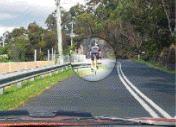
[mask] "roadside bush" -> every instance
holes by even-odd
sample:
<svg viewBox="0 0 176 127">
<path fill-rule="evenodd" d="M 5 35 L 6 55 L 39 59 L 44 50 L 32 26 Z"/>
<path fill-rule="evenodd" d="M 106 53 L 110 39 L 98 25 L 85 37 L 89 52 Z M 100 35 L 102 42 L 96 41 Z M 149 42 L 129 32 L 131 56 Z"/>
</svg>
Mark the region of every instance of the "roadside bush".
<svg viewBox="0 0 176 127">
<path fill-rule="evenodd" d="M 5 47 L 0 47 L 0 55 L 6 54 L 7 50 L 7 48 Z"/>
<path fill-rule="evenodd" d="M 176 45 L 172 44 L 174 45 L 169 46 L 171 47 L 165 48 L 163 49 L 159 56 L 158 61 L 161 65 L 165 66 L 170 69 L 175 69 L 175 63 L 176 65 L 175 56 Z"/>
<path fill-rule="evenodd" d="M 8 55 L 4 54 L 6 55 L 0 55 L 0 62 L 7 62 L 8 60 Z"/>
</svg>

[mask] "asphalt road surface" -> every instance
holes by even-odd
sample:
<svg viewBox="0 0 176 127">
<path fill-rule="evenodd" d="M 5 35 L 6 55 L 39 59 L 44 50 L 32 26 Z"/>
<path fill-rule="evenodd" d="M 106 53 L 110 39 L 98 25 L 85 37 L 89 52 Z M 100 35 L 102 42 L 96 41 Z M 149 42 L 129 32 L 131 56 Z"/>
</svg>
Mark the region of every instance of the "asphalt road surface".
<svg viewBox="0 0 176 127">
<path fill-rule="evenodd" d="M 116 67 L 110 75 L 106 78 L 98 82 L 90 82 L 83 80 L 75 75 L 71 78 L 62 82 L 54 87 L 46 91 L 38 97 L 32 99 L 22 107 L 19 109 L 24 109 L 30 112 L 54 112 L 60 110 L 73 111 L 90 112 L 94 115 L 112 116 L 119 117 L 127 118 L 142 117 L 164 117 L 168 118 L 171 117 L 175 117 L 175 75 L 164 72 L 154 69 L 150 68 L 143 64 L 135 63 L 130 60 L 119 60 Z"/>
</svg>

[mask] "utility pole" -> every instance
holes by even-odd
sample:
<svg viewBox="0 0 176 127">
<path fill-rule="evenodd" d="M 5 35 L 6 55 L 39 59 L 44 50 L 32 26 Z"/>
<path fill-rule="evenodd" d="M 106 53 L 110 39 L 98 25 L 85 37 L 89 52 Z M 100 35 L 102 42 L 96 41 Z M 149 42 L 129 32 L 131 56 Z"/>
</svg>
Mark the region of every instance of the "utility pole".
<svg viewBox="0 0 176 127">
<path fill-rule="evenodd" d="M 55 0 L 56 2 L 57 9 L 56 14 L 57 28 L 57 32 L 58 42 L 58 46 L 57 44 L 58 48 L 59 62 L 61 64 L 63 64 L 63 53 L 62 38 L 62 34 L 61 19 L 61 12 L 60 1 L 62 0 Z"/>
<path fill-rule="evenodd" d="M 73 45 L 73 38 L 77 36 L 79 36 L 75 34 L 74 31 L 74 21 L 73 21 L 68 24 L 71 24 L 71 31 L 70 35 L 71 41 L 71 48 Z"/>
</svg>

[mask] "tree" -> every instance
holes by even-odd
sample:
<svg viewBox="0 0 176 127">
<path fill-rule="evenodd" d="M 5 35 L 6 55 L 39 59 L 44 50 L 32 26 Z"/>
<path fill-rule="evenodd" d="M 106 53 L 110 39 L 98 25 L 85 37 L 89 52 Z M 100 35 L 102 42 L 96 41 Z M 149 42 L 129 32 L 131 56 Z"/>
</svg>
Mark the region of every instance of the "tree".
<svg viewBox="0 0 176 127">
<path fill-rule="evenodd" d="M 170 0 L 166 1 L 167 0 L 161 0 L 164 12 L 167 18 L 168 26 L 168 28 L 173 38 L 175 36 L 174 32 L 176 32 L 175 17 L 175 1 L 174 0 Z"/>
<path fill-rule="evenodd" d="M 29 36 L 30 45 L 32 49 L 40 49 L 39 43 L 42 39 L 41 34 L 42 36 L 43 30 L 43 28 L 39 27 L 35 22 L 30 24 L 29 23 L 28 30 L 28 38 Z"/>
<path fill-rule="evenodd" d="M 117 0 L 90 0 L 87 4 L 87 9 L 83 11 L 77 6 L 74 7 L 77 13 L 76 12 L 77 23 L 77 27 L 76 31 L 83 36 L 93 36 L 95 35 L 105 39 L 112 44 L 116 52 L 126 52 L 126 54 L 134 54 L 136 51 L 140 54 L 142 50 L 146 52 L 146 57 L 149 59 L 155 59 L 155 61 L 164 47 L 168 47 L 170 45 L 174 42 L 173 31 L 175 29 L 173 21 L 173 1 L 159 0 Z M 120 53 L 123 54 L 125 53 Z"/>
<path fill-rule="evenodd" d="M 45 31 L 43 37 L 43 41 L 46 42 L 45 49 L 49 49 L 53 48 L 57 49 L 57 36 L 56 32 L 52 31 Z"/>
<path fill-rule="evenodd" d="M 27 34 L 27 32 L 24 27 L 19 27 L 21 28 L 16 28 L 12 31 L 11 36 L 13 38 L 23 35 Z"/>
<path fill-rule="evenodd" d="M 69 11 L 72 17 L 75 17 L 85 12 L 85 7 L 83 5 L 77 4 L 77 5 L 71 8 L 70 11 Z"/>
<path fill-rule="evenodd" d="M 26 59 L 26 54 L 28 43 L 28 41 L 25 36 L 21 36 L 19 37 L 13 39 L 15 40 L 11 40 L 10 45 L 9 43 L 8 54 L 10 59 L 14 61 L 25 61 Z"/>
<path fill-rule="evenodd" d="M 45 22 L 49 30 L 56 31 L 56 22 L 55 13 L 51 13 L 53 14 L 50 14 L 47 18 Z"/>
</svg>

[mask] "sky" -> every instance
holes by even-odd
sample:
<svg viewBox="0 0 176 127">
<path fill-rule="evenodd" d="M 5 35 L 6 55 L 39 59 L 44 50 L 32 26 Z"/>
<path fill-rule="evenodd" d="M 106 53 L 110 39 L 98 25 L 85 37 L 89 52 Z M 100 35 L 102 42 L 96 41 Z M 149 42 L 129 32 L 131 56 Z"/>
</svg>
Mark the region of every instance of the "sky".
<svg viewBox="0 0 176 127">
<path fill-rule="evenodd" d="M 1 37 L 3 33 L 7 31 L 11 32 L 14 28 L 17 28 L 23 26 L 23 27 L 27 27 L 28 24 L 35 21 L 38 24 L 44 27 L 45 25 L 45 21 L 48 15 L 52 13 L 56 8 L 55 4 L 55 0 L 0 0 L 0 35 Z M 70 8 L 71 7 L 77 4 L 78 3 L 82 4 L 86 3 L 84 1 L 86 0 L 61 0 L 61 5 L 65 10 L 69 10 Z"/>
</svg>

